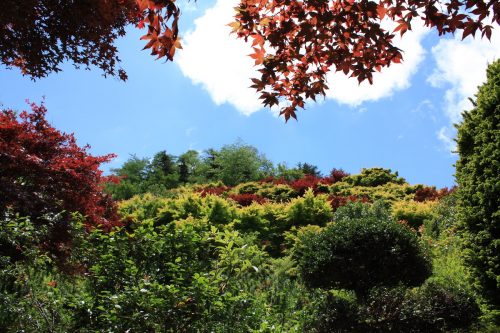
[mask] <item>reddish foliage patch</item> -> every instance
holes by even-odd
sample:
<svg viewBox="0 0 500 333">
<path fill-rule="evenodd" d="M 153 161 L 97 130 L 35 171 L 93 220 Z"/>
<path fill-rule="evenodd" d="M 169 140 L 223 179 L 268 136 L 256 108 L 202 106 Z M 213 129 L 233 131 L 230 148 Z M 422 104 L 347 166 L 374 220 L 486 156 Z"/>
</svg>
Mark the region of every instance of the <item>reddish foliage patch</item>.
<svg viewBox="0 0 500 333">
<path fill-rule="evenodd" d="M 350 174 L 342 170 L 343 169 L 337 169 L 335 168 L 331 170 L 330 175 L 329 177 L 324 178 L 327 183 L 330 184 L 331 184 L 342 181 L 342 179 L 350 175 Z"/>
<path fill-rule="evenodd" d="M 237 194 L 229 195 L 228 197 L 233 200 L 237 202 L 242 206 L 248 206 L 252 204 L 254 202 L 256 202 L 260 204 L 264 203 L 268 200 L 267 199 L 255 194 L 248 193 L 245 193 L 241 194 Z"/>
<path fill-rule="evenodd" d="M 321 181 L 323 179 L 314 176 L 312 175 L 306 175 L 302 178 L 294 181 L 289 184 L 289 185 L 301 195 L 303 195 L 309 187 L 310 188 L 314 190 L 312 191 L 317 191 L 317 186 Z"/>
<path fill-rule="evenodd" d="M 437 191 L 435 187 L 429 187 L 427 186 L 420 189 L 418 189 L 415 193 L 414 200 L 419 202 L 432 201 L 438 200 L 452 193 L 456 190 L 456 186 L 455 186 L 450 189 L 446 187 L 443 188 Z"/>
<path fill-rule="evenodd" d="M 207 187 L 196 190 L 202 197 L 206 197 L 208 195 L 213 195 L 220 196 L 231 189 L 231 187 L 221 186 L 212 187 L 214 186 L 210 187 Z"/>
<path fill-rule="evenodd" d="M 289 183 L 283 177 L 277 178 L 276 178 L 273 176 L 269 176 L 260 180 L 259 179 L 259 183 L 265 183 L 277 185 L 288 185 Z"/>
<path fill-rule="evenodd" d="M 103 192 L 103 182 L 119 181 L 110 177 L 104 177 L 99 169 L 100 165 L 112 159 L 115 155 L 93 156 L 88 153 L 89 146 L 79 147 L 73 135 L 60 132 L 49 124 L 45 118 L 47 111 L 43 103 L 41 105 L 31 104 L 31 112 L 23 111 L 19 116 L 12 110 L 0 110 L 0 217 L 10 211 L 21 216 L 29 216 L 36 226 L 49 225 L 49 232 L 39 245 L 58 259 L 58 263 L 63 263 L 71 251 L 71 236 L 69 232 L 72 212 L 78 212 L 85 216 L 86 228 L 98 227 L 108 231 L 114 226 L 121 225 L 115 204 L 111 197 Z M 13 258 L 21 258 L 20 249 L 14 249 Z M 0 253 L 3 247 L 0 243 Z"/>
<path fill-rule="evenodd" d="M 334 212 L 340 207 L 346 205 L 351 202 L 360 202 L 364 203 L 371 202 L 365 197 L 360 197 L 352 195 L 350 196 L 342 196 L 331 195 L 328 199 L 332 208 Z"/>
<path fill-rule="evenodd" d="M 46 110 L 44 104 L 38 105 L 32 103 L 30 112 L 23 111 L 18 118 L 13 110 L 0 111 L 0 212 L 4 212 L 9 208 L 21 215 L 30 216 L 34 219 L 40 218 L 45 214 L 56 214 L 64 211 L 68 214 L 72 212 L 79 212 L 86 216 L 87 225 L 109 228 L 119 223 L 114 202 L 103 191 L 102 184 L 107 181 L 117 181 L 103 176 L 99 166 L 112 159 L 115 155 L 93 156 L 88 153 L 89 146 L 79 147 L 73 135 L 60 132 L 51 126 L 45 118 Z"/>
<path fill-rule="evenodd" d="M 426 26 L 436 29 L 439 35 L 450 33 L 461 33 L 462 37 L 480 35 L 490 39 L 494 27 L 490 23 L 500 24 L 500 5 L 498 0 L 479 1 L 449 0 L 444 4 L 434 0 L 383 0 L 379 1 L 363 0 L 325 1 L 271 1 L 241 0 L 236 10 L 235 22 L 228 24 L 239 38 L 252 41 L 253 52 L 250 56 L 255 60 L 260 76 L 252 79 L 252 87 L 259 93 L 264 105 L 281 106 L 280 114 L 287 120 L 297 117 L 295 111 L 305 107 L 305 101 L 325 94 L 328 88 L 326 78 L 329 72 L 342 72 L 346 75 L 357 78 L 360 83 L 365 80 L 373 84 L 373 73 L 402 61 L 402 53 L 394 41 L 396 34 L 401 36 L 412 28 L 412 20 L 425 22 Z M 387 30 L 381 23 L 386 20 L 394 21 L 396 27 L 392 30 Z"/>
</svg>

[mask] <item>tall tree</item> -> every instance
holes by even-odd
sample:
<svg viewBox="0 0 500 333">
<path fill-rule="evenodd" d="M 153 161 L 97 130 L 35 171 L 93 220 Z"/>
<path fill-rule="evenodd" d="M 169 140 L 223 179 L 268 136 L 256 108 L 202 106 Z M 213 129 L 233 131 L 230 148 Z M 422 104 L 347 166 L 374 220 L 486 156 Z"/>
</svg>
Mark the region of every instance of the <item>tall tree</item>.
<svg viewBox="0 0 500 333">
<path fill-rule="evenodd" d="M 73 212 L 78 212 L 85 216 L 85 222 L 88 227 L 97 227 L 109 228 L 120 223 L 115 204 L 108 195 L 103 192 L 103 183 L 110 180 L 104 176 L 99 168 L 101 164 L 109 161 L 115 155 L 93 156 L 88 153 L 89 146 L 79 147 L 73 135 L 60 132 L 49 124 L 45 118 L 46 110 L 44 105 L 31 104 L 31 112 L 23 111 L 18 115 L 12 110 L 0 110 L 0 220 L 12 216 L 28 217 L 41 230 L 46 230 L 46 237 L 43 241 L 47 250 L 61 258 L 65 257 L 67 247 L 62 245 L 71 239 L 70 230 Z M 8 245 L 0 243 L 0 254 L 4 251 Z"/>
<path fill-rule="evenodd" d="M 220 153 L 216 149 L 210 148 L 204 151 L 203 162 L 201 168 L 202 177 L 208 181 L 214 181 L 219 180 L 219 175 L 221 167 L 218 160 Z"/>
<path fill-rule="evenodd" d="M 262 154 L 260 154 L 256 148 L 239 141 L 233 144 L 223 146 L 219 151 L 212 149 L 206 150 L 204 159 L 203 174 L 207 180 L 222 181 L 227 185 L 235 185 L 247 181 L 254 181 L 272 175 L 273 169 L 272 163 Z"/>
<path fill-rule="evenodd" d="M 486 83 L 481 86 L 476 97 L 475 106 L 472 110 L 463 113 L 463 120 L 461 124 L 457 125 L 458 135 L 457 139 L 459 158 L 456 164 L 456 176 L 460 201 L 459 210 L 461 223 L 464 233 L 466 261 L 471 268 L 476 283 L 485 298 L 496 311 L 497 320 L 500 321 L 500 59 L 488 66 Z"/>
<path fill-rule="evenodd" d="M 310 175 L 316 177 L 321 177 L 321 173 L 316 165 L 313 165 L 306 162 L 302 163 L 298 163 L 297 165 L 297 168 L 302 171 L 305 175 Z"/>
<path fill-rule="evenodd" d="M 179 156 L 178 160 L 179 174 L 179 181 L 183 183 L 192 182 L 196 182 L 198 175 L 201 162 L 199 157 L 199 153 L 194 150 L 190 150 Z"/>
<path fill-rule="evenodd" d="M 44 105 L 31 104 L 31 112 L 23 111 L 17 116 L 15 112 L 9 109 L 0 111 L 0 217 L 10 210 L 23 216 L 30 216 L 35 219 L 40 219 L 47 214 L 55 214 L 65 211 L 69 213 L 77 211 L 87 216 L 87 223 L 94 225 L 109 225 L 117 222 L 114 206 L 103 192 L 101 185 L 109 179 L 103 176 L 99 166 L 113 158 L 113 154 L 102 156 L 93 156 L 88 153 L 89 146 L 79 147 L 73 135 L 60 132 L 49 124 L 45 118 L 46 110 Z"/>
<path fill-rule="evenodd" d="M 176 157 L 167 153 L 166 151 L 161 151 L 156 153 L 151 162 L 148 164 L 146 177 L 147 187 L 149 188 L 153 186 L 162 188 L 166 190 L 177 186 L 179 177 L 177 164 Z"/>
<path fill-rule="evenodd" d="M 147 178 L 147 169 L 149 162 L 147 158 L 139 158 L 135 155 L 132 155 L 120 168 L 116 168 L 111 170 L 114 175 L 121 179 L 119 183 L 115 183 L 111 182 L 106 185 L 107 190 L 111 193 L 114 199 L 119 200 L 124 200 L 132 197 L 145 191 L 145 187 L 144 183 Z"/>
</svg>

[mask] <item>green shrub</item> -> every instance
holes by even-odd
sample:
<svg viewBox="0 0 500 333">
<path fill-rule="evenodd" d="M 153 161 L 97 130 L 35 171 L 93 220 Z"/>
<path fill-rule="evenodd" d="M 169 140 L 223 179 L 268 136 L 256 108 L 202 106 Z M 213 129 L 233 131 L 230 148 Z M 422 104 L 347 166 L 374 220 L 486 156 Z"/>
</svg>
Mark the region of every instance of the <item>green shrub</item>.
<svg viewBox="0 0 500 333">
<path fill-rule="evenodd" d="M 371 186 L 371 187 L 383 185 L 389 183 L 403 184 L 405 181 L 403 178 L 399 177 L 397 172 L 393 173 L 390 169 L 378 168 L 364 168 L 361 170 L 361 174 L 348 176 L 343 178 L 343 181 L 348 183 L 354 186 Z"/>
<path fill-rule="evenodd" d="M 231 327 L 238 331 L 244 330 L 252 317 L 248 311 L 252 307 L 253 297 L 248 291 L 248 282 L 253 280 L 265 258 L 265 254 L 258 247 L 250 244 L 237 233 L 229 230 L 219 231 L 207 223 L 190 218 L 186 221 L 156 226 L 152 222 L 144 221 L 130 233 L 123 229 L 107 234 L 95 230 L 90 241 L 92 250 L 88 255 L 89 269 L 87 291 L 90 299 L 77 309 L 80 326 L 92 331 L 108 331 L 117 332 L 134 331 L 147 332 L 224 331 Z"/>
<path fill-rule="evenodd" d="M 207 218 L 213 225 L 224 224 L 228 224 L 236 218 L 236 208 L 234 203 L 214 195 L 209 195 L 202 197 L 198 194 L 191 193 L 183 195 L 176 199 L 170 199 L 167 203 L 164 208 L 159 211 L 156 218 L 157 223 L 162 224 L 166 224 L 176 220 L 181 220 L 189 217 L 198 218 Z"/>
<path fill-rule="evenodd" d="M 255 204 L 245 207 L 238 210 L 238 217 L 235 221 L 235 228 L 243 232 L 249 233 L 254 232 L 258 234 L 260 239 L 267 239 L 269 231 L 270 224 L 268 220 L 264 218 L 264 208 L 259 204 Z"/>
<path fill-rule="evenodd" d="M 156 196 L 152 194 L 146 193 L 148 194 L 139 195 L 135 196 L 128 200 L 120 201 L 118 210 L 120 214 L 123 218 L 127 218 L 133 221 L 143 221 L 141 220 L 156 218 L 159 211 L 165 208 L 168 204 L 168 199 Z"/>
<path fill-rule="evenodd" d="M 411 290 L 403 288 L 382 288 L 374 289 L 370 294 L 362 313 L 363 320 L 366 325 L 364 332 L 409 332 L 422 333 L 455 332 L 459 330 L 470 332 L 471 327 L 478 319 L 480 313 L 479 308 L 472 294 L 450 285 L 443 285 L 433 282 L 429 282 L 418 288 Z"/>
<path fill-rule="evenodd" d="M 256 194 L 259 190 L 261 188 L 261 184 L 257 182 L 248 182 L 237 185 L 230 191 L 236 194 Z"/>
<path fill-rule="evenodd" d="M 457 229 L 459 223 L 457 213 L 457 195 L 456 192 L 445 196 L 439 200 L 433 208 L 431 219 L 424 221 L 424 228 L 423 232 L 424 236 L 429 237 L 436 240 L 443 236 L 447 237 L 450 232 L 454 233 Z"/>
<path fill-rule="evenodd" d="M 288 222 L 290 226 L 297 226 L 314 225 L 323 226 L 333 218 L 333 212 L 331 206 L 327 200 L 327 196 L 323 195 L 315 196 L 312 190 L 310 189 L 306 191 L 303 197 L 293 199 L 287 206 L 286 213 Z"/>
<path fill-rule="evenodd" d="M 341 217 L 318 234 L 308 234 L 299 242 L 300 246 L 294 252 L 302 278 L 309 287 L 334 288 L 353 290 L 361 297 L 365 296 L 371 288 L 378 286 L 394 286 L 401 283 L 408 286 L 417 286 L 424 282 L 431 272 L 431 266 L 429 260 L 420 247 L 416 234 L 412 232 L 406 227 L 395 222 L 385 213 L 386 218 L 380 218 L 381 212 L 374 211 L 371 216 L 366 214 L 371 211 L 359 207 L 364 206 L 360 204 L 346 206 L 339 209 L 336 215 Z M 347 215 L 345 211 L 354 211 Z M 349 219 L 348 215 L 355 216 Z"/>
<path fill-rule="evenodd" d="M 333 291 L 327 293 L 314 304 L 314 309 L 313 314 L 305 324 L 306 332 L 315 333 L 329 333 L 333 332 L 340 333 L 349 333 L 360 332 L 359 317 L 359 305 L 356 300 L 356 297 L 347 292 L 337 291 Z"/>
<path fill-rule="evenodd" d="M 265 186 L 263 185 L 261 189 L 256 193 L 259 195 L 268 199 L 272 200 L 272 201 L 281 203 L 290 201 L 291 199 L 295 198 L 300 194 L 288 185 L 282 184 L 274 185 L 276 184 L 265 184 Z"/>
</svg>

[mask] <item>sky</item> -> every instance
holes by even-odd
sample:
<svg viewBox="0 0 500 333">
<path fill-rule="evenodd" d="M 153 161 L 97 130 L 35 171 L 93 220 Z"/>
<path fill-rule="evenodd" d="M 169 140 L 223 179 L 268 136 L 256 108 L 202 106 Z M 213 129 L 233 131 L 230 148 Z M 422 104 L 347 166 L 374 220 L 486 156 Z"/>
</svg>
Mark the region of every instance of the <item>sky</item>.
<svg viewBox="0 0 500 333">
<path fill-rule="evenodd" d="M 500 57 L 500 28 L 494 31 L 491 41 L 469 38 L 462 41 L 458 36 L 438 37 L 435 32 L 414 24 L 413 31 L 406 34 L 397 44 L 404 52 L 404 61 L 376 74 L 373 85 L 361 84 L 340 74 L 329 74 L 327 98 L 306 104 L 306 109 L 298 112 L 298 122 L 292 119 L 287 123 L 273 110 L 262 108 L 257 95 L 250 87 L 250 77 L 256 77 L 256 68 L 248 54 L 252 53 L 251 47 L 228 33 L 237 0 L 206 0 L 195 2 L 181 2 L 182 15 L 180 24 L 183 49 L 178 52 L 173 63 L 155 59 L 146 51 L 141 51 L 144 45 L 139 39 L 144 32 L 131 27 L 126 36 L 117 42 L 123 69 L 127 71 L 129 79 L 126 83 L 114 78 L 104 78 L 99 69 L 79 70 L 67 63 L 62 66 L 63 71 L 35 81 L 21 75 L 17 69 L 0 68 L 0 106 L 21 111 L 27 108 L 26 100 L 40 102 L 44 97 L 48 112 L 47 117 L 54 127 L 68 133 L 74 133 L 80 145 L 89 144 L 94 155 L 114 153 L 118 156 L 103 168 L 107 171 L 118 167 L 133 154 L 149 158 L 162 149 L 177 156 L 190 149 L 201 151 L 233 143 L 240 140 L 255 147 L 275 163 L 284 162 L 291 167 L 300 162 L 315 164 L 325 174 L 335 167 L 355 174 L 367 167 L 391 168 L 413 185 L 419 183 L 441 187 L 454 186 L 455 134 L 454 123 L 460 122 L 462 111 L 472 109 L 468 97 L 473 98 L 478 86 L 484 82 L 486 65 Z"/>
</svg>

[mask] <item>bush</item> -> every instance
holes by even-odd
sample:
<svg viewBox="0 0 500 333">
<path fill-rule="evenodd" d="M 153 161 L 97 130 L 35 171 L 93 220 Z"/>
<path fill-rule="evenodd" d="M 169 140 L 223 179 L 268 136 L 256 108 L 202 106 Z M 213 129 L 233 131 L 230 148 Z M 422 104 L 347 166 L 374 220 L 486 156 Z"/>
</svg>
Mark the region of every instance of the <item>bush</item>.
<svg viewBox="0 0 500 333">
<path fill-rule="evenodd" d="M 312 190 L 310 188 L 304 195 L 303 197 L 294 199 L 288 204 L 286 212 L 288 222 L 290 226 L 297 226 L 314 225 L 323 226 L 332 219 L 333 215 L 332 209 L 325 195 L 315 196 Z"/>
<path fill-rule="evenodd" d="M 159 224 L 166 224 L 176 220 L 185 219 L 189 217 L 198 218 L 207 218 L 213 225 L 222 224 L 227 224 L 233 221 L 236 216 L 236 209 L 233 202 L 224 199 L 214 195 L 209 195 L 202 198 L 200 195 L 191 193 L 192 194 L 186 194 L 176 199 L 170 199 L 167 203 L 158 213 L 156 220 Z"/>
<path fill-rule="evenodd" d="M 348 176 L 343 178 L 343 181 L 355 186 L 369 186 L 371 187 L 383 185 L 389 183 L 403 184 L 405 181 L 404 179 L 399 177 L 397 172 L 392 173 L 391 169 L 377 168 L 364 168 L 361 170 L 361 174 Z"/>
<path fill-rule="evenodd" d="M 345 177 L 349 176 L 350 174 L 341 169 L 339 169 L 333 168 L 330 173 L 329 178 L 328 176 L 329 180 L 330 183 L 334 183 L 342 181 Z"/>
<path fill-rule="evenodd" d="M 317 186 L 321 181 L 322 179 L 313 175 L 307 174 L 302 178 L 298 179 L 290 183 L 290 186 L 301 195 L 302 195 L 309 189 L 316 190 Z"/>
<path fill-rule="evenodd" d="M 363 297 L 375 286 L 394 286 L 401 283 L 408 286 L 417 286 L 424 282 L 431 272 L 431 266 L 429 260 L 419 245 L 417 236 L 406 227 L 394 222 L 388 215 L 376 207 L 373 211 L 363 208 L 363 204 L 351 205 L 339 209 L 336 216 L 340 217 L 333 224 L 327 226 L 320 234 L 308 234 L 301 240 L 299 248 L 294 252 L 302 278 L 309 287 L 332 288 L 346 289 L 355 291 L 358 296 Z"/>
<path fill-rule="evenodd" d="M 294 198 L 295 198 L 299 195 L 297 191 L 285 184 L 277 184 L 270 186 L 266 186 L 260 189 L 257 194 L 263 197 L 271 200 L 277 202 L 287 202 Z"/>
<path fill-rule="evenodd" d="M 18 114 L 12 110 L 0 110 L 0 219 L 10 211 L 21 216 L 29 216 L 35 226 L 39 227 L 54 222 L 44 218 L 56 215 L 60 216 L 57 225 L 52 224 L 48 236 L 52 245 L 71 242 L 69 232 L 72 212 L 79 212 L 85 216 L 87 226 L 109 228 L 120 224 L 115 205 L 110 196 L 103 192 L 102 184 L 112 179 L 103 176 L 100 165 L 111 160 L 115 155 L 95 156 L 89 155 L 89 146 L 79 147 L 73 135 L 60 132 L 49 124 L 45 117 L 47 110 L 43 104 L 37 105 L 32 103 L 30 112 L 24 111 Z M 57 248 L 50 248 L 53 254 L 67 254 Z"/>
<path fill-rule="evenodd" d="M 425 221 L 431 221 L 435 216 L 434 212 L 436 205 L 435 201 L 420 202 L 414 201 L 401 201 L 399 202 L 395 202 L 392 206 L 392 215 L 396 221 L 406 221 L 410 227 L 416 230 L 423 225 Z"/>
<path fill-rule="evenodd" d="M 358 197 L 353 195 L 349 196 L 343 196 L 331 195 L 328 197 L 328 201 L 329 201 L 333 211 L 335 212 L 339 207 L 344 206 L 351 202 L 359 202 L 366 203 L 370 201 L 364 197 Z"/>
<path fill-rule="evenodd" d="M 376 289 L 371 292 L 362 315 L 367 326 L 364 332 L 408 332 L 423 333 L 454 332 L 461 329 L 465 332 L 470 332 L 470 328 L 478 319 L 480 313 L 479 308 L 473 296 L 469 293 L 449 285 L 444 286 L 433 281 L 413 290 L 409 290 L 400 287 L 391 289 L 385 288 Z"/>
<path fill-rule="evenodd" d="M 249 233 L 254 232 L 258 233 L 260 239 L 268 239 L 269 221 L 263 217 L 264 213 L 264 209 L 258 204 L 254 204 L 247 207 L 245 207 L 239 210 L 237 219 L 235 221 L 235 228 L 243 232 Z"/>
<path fill-rule="evenodd" d="M 256 194 L 259 190 L 261 188 L 261 184 L 257 182 L 246 182 L 248 183 L 243 183 L 236 186 L 232 189 L 232 192 L 236 194 Z"/>
<path fill-rule="evenodd" d="M 127 331 L 156 332 L 225 331 L 231 326 L 238 332 L 252 325 L 250 311 L 253 301 L 248 281 L 252 281 L 265 259 L 265 254 L 257 246 L 249 244 L 236 232 L 227 230 L 221 231 L 203 221 L 190 218 L 174 224 L 155 226 L 153 222 L 143 221 L 130 233 L 123 229 L 106 234 L 97 231 L 93 233 L 86 248 L 90 250 L 87 256 L 89 268 L 87 276 L 87 299 L 75 309 L 78 326 L 91 331 L 123 332 Z"/>
<path fill-rule="evenodd" d="M 135 196 L 128 200 L 120 202 L 118 211 L 123 218 L 128 219 L 134 221 L 141 221 L 147 219 L 151 219 L 156 218 L 160 210 L 168 206 L 169 200 L 167 199 L 161 198 L 148 193 L 149 194 L 139 195 Z"/>
</svg>

